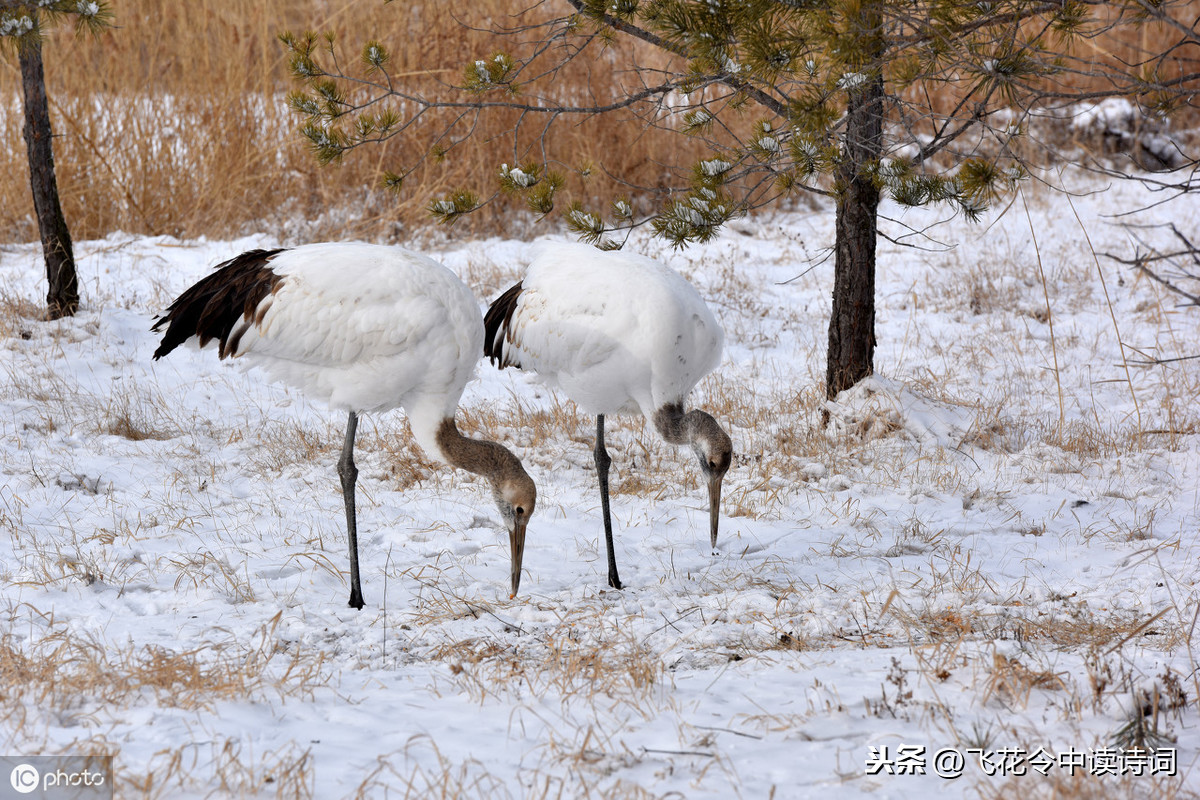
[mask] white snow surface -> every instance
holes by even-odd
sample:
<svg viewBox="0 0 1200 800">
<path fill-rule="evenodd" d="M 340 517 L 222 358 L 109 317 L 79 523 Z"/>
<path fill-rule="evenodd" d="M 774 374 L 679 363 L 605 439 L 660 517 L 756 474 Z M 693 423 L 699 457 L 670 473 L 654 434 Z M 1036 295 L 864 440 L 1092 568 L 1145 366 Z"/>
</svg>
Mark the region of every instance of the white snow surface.
<svg viewBox="0 0 1200 800">
<path fill-rule="evenodd" d="M 692 395 L 730 430 L 737 456 L 726 480 L 719 552 L 708 549 L 705 500 L 692 453 L 667 447 L 636 417 L 610 419 L 617 557 L 626 590 L 608 590 L 592 450 L 593 422 L 530 377 L 482 362 L 462 401 L 463 430 L 498 439 L 518 452 L 539 488 L 519 597 L 508 600 L 508 546 L 484 482 L 417 457 L 401 411 L 367 416 L 360 425 L 358 515 L 366 609 L 348 609 L 344 520 L 335 466 L 344 416 L 203 351 L 184 347 L 156 364 L 150 324 L 172 298 L 222 260 L 276 240 L 188 241 L 120 235 L 76 244 L 84 303 L 75 318 L 45 323 L 32 318 L 45 289 L 37 244 L 0 246 L 0 298 L 35 300 L 2 336 L 0 538 L 1 733 L 6 754 L 100 751 L 116 755 L 119 797 L 605 797 L 776 798 L 969 796 L 1013 783 L 1022 794 L 1049 778 L 988 776 L 969 756 L 963 778 L 866 772 L 872 748 L 1090 749 L 1108 745 L 1131 711 L 1131 691 L 1175 677 L 1191 699 L 1184 709 L 1163 707 L 1159 729 L 1176 740 L 1179 784 L 1198 790 L 1195 634 L 1200 553 L 1200 446 L 1194 431 L 1200 364 L 1136 365 L 1200 353 L 1200 311 L 1099 253 L 1132 254 L 1131 238 L 1112 215 L 1159 199 L 1132 186 L 1067 176 L 1074 198 L 1036 189 L 979 224 L 885 205 L 890 235 L 929 228 L 915 249 L 879 240 L 876 376 L 826 405 L 821 398 L 832 275 L 830 206 L 736 220 L 712 243 L 682 251 L 638 235 L 626 246 L 666 262 L 692 280 L 726 329 L 725 359 Z M 493 239 L 432 244 L 424 249 L 464 278 L 484 305 L 520 275 L 534 243 Z M 1195 228 L 1200 212 L 1195 196 L 1131 218 Z M 538 433 L 537 416 L 568 415 L 571 435 Z"/>
</svg>

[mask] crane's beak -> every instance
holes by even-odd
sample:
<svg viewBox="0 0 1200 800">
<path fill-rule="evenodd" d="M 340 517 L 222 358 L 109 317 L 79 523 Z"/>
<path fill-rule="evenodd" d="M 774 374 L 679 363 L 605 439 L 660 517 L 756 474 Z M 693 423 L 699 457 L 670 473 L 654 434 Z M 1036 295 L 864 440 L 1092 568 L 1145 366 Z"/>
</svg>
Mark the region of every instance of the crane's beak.
<svg viewBox="0 0 1200 800">
<path fill-rule="evenodd" d="M 710 511 L 710 532 L 711 546 L 715 549 L 717 544 L 720 510 L 721 491 L 723 475 L 709 474 L 708 479 L 708 484 Z"/>
<path fill-rule="evenodd" d="M 527 521 L 518 519 L 510 530 L 511 562 L 511 582 L 512 592 L 509 599 L 515 598 L 519 588 L 521 577 L 524 547 L 525 543 Z"/>
</svg>

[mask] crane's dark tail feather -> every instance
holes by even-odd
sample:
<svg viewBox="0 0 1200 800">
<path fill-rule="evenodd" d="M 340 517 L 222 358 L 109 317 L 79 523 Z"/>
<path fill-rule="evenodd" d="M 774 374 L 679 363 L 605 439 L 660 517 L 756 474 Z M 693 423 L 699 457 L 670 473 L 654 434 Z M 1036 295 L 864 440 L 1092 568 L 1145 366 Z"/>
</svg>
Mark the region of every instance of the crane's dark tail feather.
<svg viewBox="0 0 1200 800">
<path fill-rule="evenodd" d="M 269 263 L 283 248 L 269 250 L 259 249 L 247 251 L 221 264 L 211 273 L 183 292 L 153 324 L 151 330 L 156 332 L 166 323 L 167 328 L 160 344 L 152 356 L 156 360 L 166 355 L 193 336 L 198 337 L 201 348 L 214 338 L 220 342 L 219 357 L 223 358 L 235 352 L 242 336 L 255 317 L 262 301 L 272 293 L 282 279 L 270 269 Z"/>
<path fill-rule="evenodd" d="M 510 366 L 521 366 L 510 350 L 505 351 L 505 344 L 512 342 L 512 334 L 510 324 L 522 291 L 522 282 L 518 281 L 492 303 L 485 315 L 485 332 L 484 355 L 501 369 Z"/>
</svg>

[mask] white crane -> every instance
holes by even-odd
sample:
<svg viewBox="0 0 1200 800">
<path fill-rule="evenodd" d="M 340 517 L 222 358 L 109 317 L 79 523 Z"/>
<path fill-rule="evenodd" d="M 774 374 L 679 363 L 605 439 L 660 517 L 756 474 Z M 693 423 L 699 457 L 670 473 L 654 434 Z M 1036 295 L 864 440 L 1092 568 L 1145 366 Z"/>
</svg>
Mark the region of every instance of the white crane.
<svg viewBox="0 0 1200 800">
<path fill-rule="evenodd" d="M 547 384 L 560 389 L 580 407 L 597 418 L 594 458 L 599 481 L 609 571 L 608 582 L 614 589 L 622 588 L 615 562 L 609 503 L 608 469 L 611 461 L 604 444 L 604 415 L 626 412 L 639 413 L 651 421 L 667 443 L 692 446 L 708 485 L 711 545 L 716 548 L 722 480 L 732 462 L 732 440 L 710 414 L 700 410 L 684 411 L 685 399 L 700 379 L 720 363 L 724 331 L 693 286 L 678 273 L 644 256 L 573 243 L 546 242 L 538 244 L 524 277 L 492 303 L 485 316 L 485 355 L 501 368 L 512 366 L 536 372 Z"/>
<path fill-rule="evenodd" d="M 527 523 L 534 510 L 537 490 L 516 456 L 498 443 L 464 437 L 453 420 L 460 396 L 472 376 L 482 349 L 483 325 L 480 307 L 468 287 L 446 267 L 427 257 L 400 248 L 359 243 L 321 243 L 280 250 L 252 250 L 231 259 L 181 294 L 151 328 L 168 327 L 153 357 L 159 359 L 194 336 L 202 347 L 216 340 L 220 358 L 239 357 L 312 398 L 349 413 L 338 470 L 344 495 L 351 575 L 350 607 L 363 608 L 358 559 L 355 489 L 357 474 L 353 454 L 358 414 L 404 407 L 416 442 L 429 456 L 487 478 L 510 536 L 512 595 L 518 592 Z"/>
</svg>

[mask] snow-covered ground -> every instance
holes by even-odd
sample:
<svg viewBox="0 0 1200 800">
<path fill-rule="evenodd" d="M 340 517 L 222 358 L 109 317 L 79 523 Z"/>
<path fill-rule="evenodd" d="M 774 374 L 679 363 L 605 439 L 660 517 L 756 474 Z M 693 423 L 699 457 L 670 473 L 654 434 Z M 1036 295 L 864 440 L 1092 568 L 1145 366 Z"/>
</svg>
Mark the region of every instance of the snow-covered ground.
<svg viewBox="0 0 1200 800">
<path fill-rule="evenodd" d="M 365 418 L 359 430 L 359 520 L 366 609 L 348 609 L 343 505 L 334 467 L 344 419 L 290 390 L 188 347 L 155 364 L 150 322 L 176 294 L 220 261 L 271 239 L 190 242 L 122 236 L 77 244 L 85 307 L 70 321 L 34 321 L 43 288 L 38 246 L 0 246 L 0 359 L 0 739 L 7 754 L 94 752 L 115 755 L 120 797 L 821 797 L 1032 796 L 1056 788 L 1072 796 L 1162 796 L 1199 789 L 1196 636 L 1200 566 L 1200 363 L 1144 364 L 1200 354 L 1200 313 L 1154 282 L 1094 253 L 1133 254 L 1127 222 L 1174 222 L 1196 235 L 1197 197 L 1119 221 L 1112 216 L 1159 199 L 1135 187 L 1068 176 L 1073 198 L 1036 188 L 978 225 L 888 206 L 886 231 L 917 247 L 880 242 L 876 376 L 829 405 L 822 400 L 825 340 L 832 277 L 830 208 L 737 220 L 715 243 L 681 252 L 638 236 L 628 245 L 670 263 L 696 283 L 727 329 L 726 358 L 692 398 L 727 425 L 738 453 L 725 484 L 720 553 L 709 552 L 704 494 L 691 453 L 666 446 L 638 419 L 609 422 L 618 562 L 626 590 L 607 590 L 589 419 L 525 375 L 481 364 L 459 410 L 464 429 L 497 438 L 516 449 L 540 488 L 519 597 L 508 600 L 508 548 L 485 483 L 426 461 L 409 443 L 403 412 Z M 443 239 L 425 248 L 465 278 L 484 304 L 517 277 L 529 255 L 526 241 Z M 1143 769 L 1120 748 L 1137 718 L 1162 747 Z"/>
</svg>

